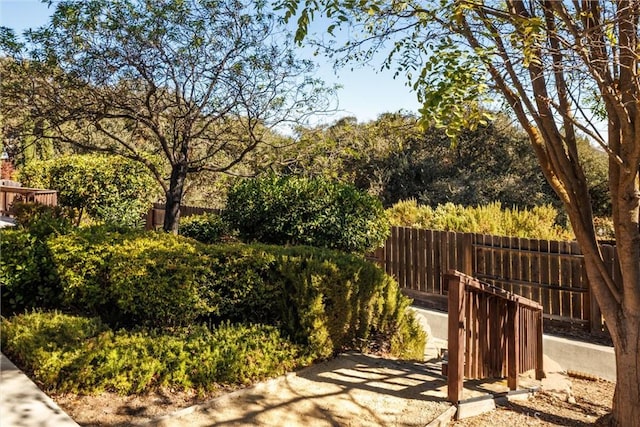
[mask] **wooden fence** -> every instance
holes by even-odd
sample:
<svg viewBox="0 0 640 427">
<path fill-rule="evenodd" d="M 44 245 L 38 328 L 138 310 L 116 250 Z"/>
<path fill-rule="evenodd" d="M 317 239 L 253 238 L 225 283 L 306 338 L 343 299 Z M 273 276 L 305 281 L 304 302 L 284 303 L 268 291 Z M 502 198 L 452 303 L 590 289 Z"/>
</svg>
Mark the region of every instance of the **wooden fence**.
<svg viewBox="0 0 640 427">
<path fill-rule="evenodd" d="M 394 276 L 409 295 L 419 300 L 438 301 L 446 307 L 446 290 L 444 286 L 443 273 L 451 269 L 456 270 L 537 302 L 543 306 L 545 319 L 580 325 L 594 332 L 602 332 L 604 327 L 599 308 L 589 288 L 582 254 L 576 242 L 567 242 L 493 236 L 480 234 L 439 231 L 392 226 L 391 235 L 383 246 L 368 257 L 379 263 L 390 274 Z M 614 277 L 620 277 L 615 246 L 601 244 L 601 250 Z"/>
<path fill-rule="evenodd" d="M 518 374 L 534 369 L 538 380 L 543 378 L 542 305 L 452 270 L 443 276 L 448 289 L 448 367 L 447 371 L 448 391 L 448 400 L 456 404 L 462 399 L 463 379 L 506 378 L 509 389 L 514 390 L 518 389 Z"/>
<path fill-rule="evenodd" d="M 51 206 L 57 206 L 57 191 L 53 190 L 22 187 L 16 186 L 0 185 L 0 215 L 9 216 L 13 216 L 13 204 L 17 201 L 29 203 L 38 203 Z"/>
<path fill-rule="evenodd" d="M 162 227 L 164 223 L 165 211 L 165 205 L 161 203 L 156 203 L 148 210 L 146 217 L 146 225 L 145 227 L 148 231 Z M 181 217 L 185 217 L 193 215 L 197 215 L 207 213 L 221 213 L 219 209 L 188 206 L 180 206 L 180 213 Z"/>
</svg>

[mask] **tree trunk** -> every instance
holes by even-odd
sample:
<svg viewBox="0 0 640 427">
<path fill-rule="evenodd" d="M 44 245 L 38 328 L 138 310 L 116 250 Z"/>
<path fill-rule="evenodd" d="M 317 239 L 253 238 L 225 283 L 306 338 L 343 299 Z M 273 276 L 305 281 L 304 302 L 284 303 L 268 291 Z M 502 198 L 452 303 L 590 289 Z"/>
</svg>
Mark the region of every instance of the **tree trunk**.
<svg viewBox="0 0 640 427">
<path fill-rule="evenodd" d="M 606 288 L 603 277 L 594 266 L 595 262 L 587 262 L 587 270 L 590 286 L 595 295 L 603 314 L 614 345 L 616 360 L 616 382 L 615 393 L 612 404 L 612 411 L 610 421 L 611 426 L 640 427 L 640 307 L 636 307 L 628 301 L 624 301 L 621 305 L 610 299 L 603 298 Z M 592 254 L 585 254 L 586 262 Z M 620 258 L 625 258 L 625 254 L 619 254 Z"/>
<path fill-rule="evenodd" d="M 617 335 L 614 340 L 624 340 L 615 344 L 617 376 L 615 392 L 613 400 L 611 426 L 640 427 L 640 312 L 635 312 L 631 316 L 622 314 L 616 321 L 611 335 Z"/>
<path fill-rule="evenodd" d="M 180 215 L 180 208 L 184 191 L 184 185 L 187 174 L 187 166 L 180 164 L 173 164 L 170 178 L 169 189 L 165 194 L 166 198 L 165 207 L 165 215 L 163 227 L 164 231 L 177 234 L 178 230 Z"/>
</svg>

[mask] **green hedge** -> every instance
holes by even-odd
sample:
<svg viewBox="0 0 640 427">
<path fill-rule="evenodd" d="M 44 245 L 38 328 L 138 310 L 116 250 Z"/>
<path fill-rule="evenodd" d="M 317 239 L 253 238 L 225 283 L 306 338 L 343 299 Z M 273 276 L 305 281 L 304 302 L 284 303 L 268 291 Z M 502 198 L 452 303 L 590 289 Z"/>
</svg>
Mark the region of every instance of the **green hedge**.
<svg viewBox="0 0 640 427">
<path fill-rule="evenodd" d="M 203 280 L 202 276 L 206 274 L 206 260 L 197 252 L 197 248 L 192 241 L 162 232 L 145 232 L 137 230 L 116 230 L 99 226 L 80 229 L 75 233 L 50 239 L 47 244 L 61 281 L 64 307 L 79 310 L 90 315 L 99 315 L 108 323 L 123 326 L 138 325 L 156 327 L 180 326 L 190 324 L 210 310 L 201 294 Z"/>
<path fill-rule="evenodd" d="M 0 295 L 3 313 L 41 307 L 54 308 L 60 306 L 62 290 L 55 266 L 52 261 L 50 252 L 48 247 L 43 239 L 23 229 L 2 229 L 0 233 Z"/>
<path fill-rule="evenodd" d="M 258 241 L 263 243 L 283 245 L 287 244 L 323 247 L 350 252 L 365 253 L 375 249 L 383 244 L 389 233 L 389 224 L 380 200 L 352 186 L 319 178 L 309 179 L 291 176 L 285 177 L 269 177 L 243 180 L 234 185 L 229 192 L 226 209 L 224 215 L 228 223 L 239 231 L 240 237 L 246 241 Z"/>
<path fill-rule="evenodd" d="M 160 387 L 183 388 L 195 388 L 199 390 L 211 390 L 226 384 L 233 385 L 244 384 L 282 374 L 308 362 L 301 354 L 300 346 L 290 343 L 275 327 L 260 325 L 237 325 L 223 324 L 211 330 L 205 327 L 178 328 L 169 332 L 112 330 L 95 318 L 84 318 L 51 312 L 47 313 L 30 313 L 2 320 L 1 333 L 3 352 L 28 372 L 47 391 L 92 394 L 106 390 L 124 394 L 144 393 Z"/>
<path fill-rule="evenodd" d="M 212 262 L 212 280 L 207 286 L 219 300 L 213 316 L 216 320 L 225 319 L 240 322 L 263 322 L 278 325 L 298 342 L 304 343 L 317 356 L 326 357 L 337 351 L 348 348 L 364 349 L 382 345 L 389 351 L 393 341 L 405 334 L 406 348 L 393 347 L 395 354 L 415 358 L 421 357 L 424 346 L 424 339 L 413 319 L 406 310 L 411 301 L 401 295 L 397 283 L 379 268 L 357 256 L 309 247 L 293 247 L 287 248 L 262 245 L 211 246 L 207 252 Z"/>
<path fill-rule="evenodd" d="M 33 187 L 54 189 L 58 191 L 59 205 L 75 209 L 79 220 L 85 212 L 96 221 L 119 225 L 140 226 L 150 203 L 160 195 L 157 183 L 144 165 L 126 158 L 112 155 L 92 154 L 79 155 L 73 154 L 59 157 L 49 160 L 37 160 L 27 163 L 19 172 L 19 180 L 25 185 Z"/>
<path fill-rule="evenodd" d="M 218 243 L 229 234 L 228 226 L 221 216 L 215 213 L 207 213 L 205 214 L 188 216 L 180 219 L 179 229 L 178 234 L 189 237 L 204 243 Z"/>
<path fill-rule="evenodd" d="M 419 357 L 424 346 L 424 337 L 406 309 L 410 301 L 399 294 L 397 284 L 380 269 L 359 256 L 308 247 L 284 247 L 240 244 L 206 245 L 184 238 L 163 233 L 117 232 L 95 227 L 71 234 L 51 238 L 47 243 L 61 283 L 63 299 L 66 305 L 101 317 L 110 324 L 161 327 L 188 325 L 197 321 L 267 323 L 278 327 L 297 342 L 306 345 L 316 357 L 325 357 L 345 348 L 366 348 L 370 346 L 389 346 L 392 340 L 405 335 L 406 347 L 404 356 Z"/>
</svg>

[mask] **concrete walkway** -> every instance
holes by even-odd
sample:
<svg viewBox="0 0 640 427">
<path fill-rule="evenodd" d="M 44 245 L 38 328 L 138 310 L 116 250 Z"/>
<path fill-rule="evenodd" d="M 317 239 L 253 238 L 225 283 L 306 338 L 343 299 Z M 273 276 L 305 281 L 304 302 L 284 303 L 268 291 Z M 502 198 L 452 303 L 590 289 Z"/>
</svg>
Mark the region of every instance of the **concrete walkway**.
<svg viewBox="0 0 640 427">
<path fill-rule="evenodd" d="M 44 393 L 2 353 L 0 355 L 0 427 L 75 427 L 79 426 L 65 412 L 61 410 L 55 402 Z"/>
<path fill-rule="evenodd" d="M 442 377 L 436 367 L 431 364 L 396 361 L 358 353 L 347 353 L 323 363 L 228 394 L 203 404 L 188 408 L 151 421 L 145 426 L 164 427 L 252 426 L 327 427 L 343 426 L 358 427 L 370 427 L 405 426 L 424 427 L 452 406 L 446 399 L 446 378 Z M 468 389 L 469 394 L 487 394 Z"/>
<path fill-rule="evenodd" d="M 15 226 L 15 220 L 12 218 L 4 216 L 0 216 L 0 228 Z"/>
</svg>

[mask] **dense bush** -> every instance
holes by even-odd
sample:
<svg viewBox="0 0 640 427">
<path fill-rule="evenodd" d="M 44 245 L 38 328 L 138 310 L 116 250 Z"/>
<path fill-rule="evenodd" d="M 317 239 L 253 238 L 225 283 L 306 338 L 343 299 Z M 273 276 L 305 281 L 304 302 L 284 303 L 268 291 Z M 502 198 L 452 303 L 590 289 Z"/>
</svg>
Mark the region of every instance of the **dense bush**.
<svg viewBox="0 0 640 427">
<path fill-rule="evenodd" d="M 52 234 L 64 234 L 70 231 L 73 224 L 72 219 L 72 212 L 68 209 L 63 208 L 59 206 L 49 206 L 36 203 L 14 203 L 13 207 L 16 221 L 18 227 L 28 230 L 29 233 L 40 238 L 45 238 Z"/>
<path fill-rule="evenodd" d="M 62 235 L 72 230 L 72 223 L 68 210 L 62 208 L 30 203 L 15 203 L 14 207 L 17 225 L 11 229 L 4 229 L 0 231 L 0 297 L 2 309 L 14 312 L 38 307 L 49 308 L 58 307 L 61 303 L 61 291 L 60 282 L 46 242 L 50 235 Z"/>
<path fill-rule="evenodd" d="M 181 218 L 178 233 L 183 236 L 190 237 L 204 243 L 216 243 L 221 241 L 228 233 L 228 229 L 227 225 L 220 215 L 213 213 L 207 213 L 207 214 L 187 216 L 188 217 Z"/>
<path fill-rule="evenodd" d="M 262 322 L 278 325 L 298 342 L 303 343 L 317 357 L 327 357 L 339 350 L 350 348 L 366 349 L 381 346 L 390 351 L 391 342 L 404 334 L 405 348 L 393 347 L 395 354 L 412 358 L 422 357 L 424 338 L 413 318 L 406 311 L 410 301 L 400 294 L 397 283 L 376 266 L 353 255 L 307 247 L 293 247 L 287 248 L 255 245 L 211 246 L 207 253 L 214 262 L 209 287 L 220 300 L 214 317 L 240 322 Z"/>
<path fill-rule="evenodd" d="M 27 186 L 56 189 L 58 193 L 59 203 L 63 206 L 76 209 L 78 221 L 85 212 L 95 220 L 111 224 L 131 226 L 135 226 L 139 224 L 150 203 L 157 198 L 158 192 L 157 185 L 145 167 L 139 163 L 121 157 L 90 154 L 92 155 L 70 155 L 44 161 L 32 161 L 19 171 L 19 179 Z"/>
<path fill-rule="evenodd" d="M 0 297 L 2 304 L 3 313 L 39 307 L 58 307 L 61 303 L 61 289 L 59 280 L 47 246 L 43 238 L 30 233 L 24 229 L 3 229 L 0 233 Z"/>
<path fill-rule="evenodd" d="M 376 198 L 361 191 L 352 186 L 323 179 L 310 179 L 294 177 L 272 177 L 239 181 L 229 192 L 225 216 L 230 225 L 238 230 L 242 239 L 274 244 L 306 245 L 364 253 L 382 245 L 389 232 L 389 225 L 380 202 Z"/>
<path fill-rule="evenodd" d="M 65 302 L 70 306 L 100 315 L 108 322 L 123 325 L 137 324 L 158 327 L 185 325 L 201 320 L 266 323 L 279 327 L 296 342 L 306 345 L 313 357 L 326 357 L 344 348 L 389 347 L 391 341 L 400 336 L 407 337 L 405 355 L 415 357 L 422 354 L 425 339 L 406 310 L 409 301 L 399 293 L 397 284 L 377 267 L 358 256 L 307 247 L 280 247 L 256 245 L 203 245 L 188 239 L 163 233 L 119 232 L 105 231 L 104 227 L 94 227 L 73 234 L 52 238 L 48 244 L 62 285 Z"/>
<path fill-rule="evenodd" d="M 465 207 L 448 203 L 434 208 L 424 205 L 418 205 L 415 200 L 400 201 L 386 211 L 392 225 L 464 232 L 480 233 L 527 238 L 553 240 L 568 240 L 573 239 L 573 234 L 556 223 L 558 212 L 551 206 L 541 206 L 530 209 L 503 209 L 500 203 L 493 203 L 485 206 Z"/>
<path fill-rule="evenodd" d="M 98 393 L 105 390 L 126 394 L 147 392 L 159 387 L 184 388 L 210 390 L 223 384 L 243 384 L 281 374 L 307 362 L 301 355 L 300 347 L 283 338 L 278 330 L 272 326 L 223 324 L 211 330 L 205 327 L 180 328 L 166 333 L 155 331 L 112 331 L 96 318 L 84 318 L 55 313 L 32 313 L 1 320 L 2 351 L 32 374 L 34 379 L 48 391 L 84 393 Z"/>
<path fill-rule="evenodd" d="M 62 291 L 65 307 L 78 309 L 88 314 L 99 315 L 109 323 L 123 325 L 142 325 L 156 327 L 187 325 L 210 311 L 205 300 L 201 295 L 206 274 L 206 257 L 198 255 L 196 246 L 190 241 L 167 233 L 155 232 L 146 233 L 139 230 L 119 230 L 101 226 L 79 229 L 76 233 L 50 239 L 48 244 L 62 284 Z"/>
</svg>

